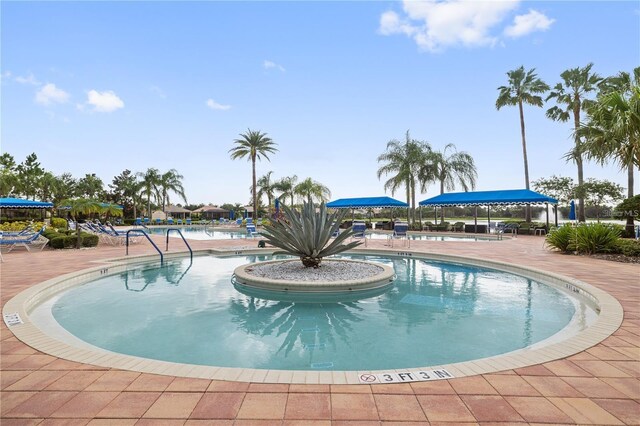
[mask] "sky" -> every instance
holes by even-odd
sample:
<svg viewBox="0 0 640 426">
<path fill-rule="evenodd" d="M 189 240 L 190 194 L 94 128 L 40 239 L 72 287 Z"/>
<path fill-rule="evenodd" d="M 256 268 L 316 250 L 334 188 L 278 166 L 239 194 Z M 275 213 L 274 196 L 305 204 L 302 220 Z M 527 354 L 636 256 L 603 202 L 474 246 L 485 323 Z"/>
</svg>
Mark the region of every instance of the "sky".
<svg viewBox="0 0 640 426">
<path fill-rule="evenodd" d="M 559 82 L 561 71 L 594 63 L 593 70 L 604 77 L 640 66 L 640 3 L 636 1 L 507 1 L 471 2 L 444 0 L 440 1 L 214 2 L 1 2 L 1 151 L 13 155 L 18 164 L 34 151 L 43 167 L 57 175 L 67 172 L 78 178 L 93 172 L 107 184 L 126 169 L 140 173 L 154 166 L 162 172 L 175 168 L 182 176 L 189 204 L 249 203 L 252 165 L 246 160 L 230 160 L 229 151 L 238 135 L 250 129 L 265 132 L 277 144 L 278 152 L 257 163 L 258 177 L 272 170 L 275 179 L 296 174 L 299 181 L 309 177 L 329 187 L 333 199 L 385 195 L 384 179 L 377 179 L 378 159 L 391 139 L 404 140 L 405 132 L 439 150 L 450 143 L 473 156 L 478 172 L 477 190 L 512 189 L 525 187 L 518 107 L 494 108 L 499 86 L 507 84 L 506 72 L 524 65 L 551 86 Z M 527 106 L 524 111 L 531 181 L 556 175 L 577 178 L 577 167 L 562 158 L 572 145 L 571 124 L 554 122 L 545 117 L 545 110 L 556 104 L 549 102 L 542 108 Z M 616 165 L 585 164 L 585 178 L 608 179 L 626 187 L 626 173 Z M 440 185 L 432 184 L 417 200 L 437 195 Z M 640 178 L 636 172 L 636 193 L 640 192 Z M 402 188 L 394 198 L 405 199 Z"/>
</svg>

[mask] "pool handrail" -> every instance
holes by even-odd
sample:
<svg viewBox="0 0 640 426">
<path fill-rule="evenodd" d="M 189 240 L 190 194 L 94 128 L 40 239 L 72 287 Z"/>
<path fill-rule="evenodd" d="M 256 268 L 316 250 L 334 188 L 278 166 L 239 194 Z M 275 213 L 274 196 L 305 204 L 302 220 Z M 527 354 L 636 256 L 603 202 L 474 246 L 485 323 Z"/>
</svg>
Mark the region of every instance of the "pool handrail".
<svg viewBox="0 0 640 426">
<path fill-rule="evenodd" d="M 164 256 L 162 252 L 145 231 L 140 229 L 129 229 L 126 233 L 126 255 L 128 255 L 129 243 L 129 234 L 133 232 L 135 233 L 139 233 L 145 236 L 146 238 L 153 246 L 159 254 L 161 259 L 161 264 L 163 264 Z"/>
<path fill-rule="evenodd" d="M 176 228 L 167 228 L 166 233 L 166 246 L 165 251 L 168 251 L 169 239 L 169 235 L 171 231 L 177 231 L 180 236 L 184 242 L 190 252 L 191 257 L 193 257 L 193 252 L 190 246 L 185 238 L 182 233 L 180 229 Z"/>
</svg>

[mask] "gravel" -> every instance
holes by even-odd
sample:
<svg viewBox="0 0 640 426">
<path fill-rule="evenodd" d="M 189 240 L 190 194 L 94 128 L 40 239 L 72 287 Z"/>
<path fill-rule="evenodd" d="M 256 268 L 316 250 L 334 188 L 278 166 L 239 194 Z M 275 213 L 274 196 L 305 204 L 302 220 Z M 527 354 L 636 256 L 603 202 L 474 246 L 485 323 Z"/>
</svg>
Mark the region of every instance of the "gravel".
<svg viewBox="0 0 640 426">
<path fill-rule="evenodd" d="M 247 273 L 258 277 L 277 280 L 287 280 L 308 282 L 321 281 L 326 281 L 328 282 L 361 279 L 380 274 L 384 269 L 377 265 L 369 263 L 346 261 L 339 261 L 323 260 L 319 268 L 307 268 L 302 265 L 300 260 L 275 263 L 257 264 L 256 265 L 245 269 Z"/>
</svg>

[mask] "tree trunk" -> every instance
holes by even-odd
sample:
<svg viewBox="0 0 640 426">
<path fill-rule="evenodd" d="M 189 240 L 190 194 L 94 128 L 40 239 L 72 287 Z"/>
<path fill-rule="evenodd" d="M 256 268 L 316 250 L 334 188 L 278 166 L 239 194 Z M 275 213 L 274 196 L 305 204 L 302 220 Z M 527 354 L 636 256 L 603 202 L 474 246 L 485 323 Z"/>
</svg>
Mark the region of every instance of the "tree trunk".
<svg viewBox="0 0 640 426">
<path fill-rule="evenodd" d="M 580 138 L 576 133 L 575 140 L 575 160 L 578 170 L 578 185 L 581 189 L 584 181 L 584 175 L 581 142 Z M 581 105 L 579 95 L 576 93 L 574 100 L 574 106 L 573 110 L 574 116 L 574 134 L 580 125 L 580 109 Z M 585 201 L 583 191 L 581 190 L 578 199 L 578 222 L 586 222 L 585 207 Z"/>
<path fill-rule="evenodd" d="M 578 169 L 578 187 L 581 188 L 584 182 L 583 162 L 582 155 L 578 152 L 576 152 L 575 159 L 576 164 Z M 584 199 L 583 190 L 580 190 L 578 200 L 578 211 L 577 218 L 579 222 L 586 222 L 585 210 L 585 206 Z M 576 146 L 576 150 L 578 149 Z"/>
<path fill-rule="evenodd" d="M 444 207 L 441 207 L 440 214 L 441 219 L 441 223 L 444 223 L 445 216 Z M 440 182 L 440 193 L 441 195 L 444 194 L 444 179 L 441 179 Z"/>
<path fill-rule="evenodd" d="M 81 233 L 81 229 L 78 221 L 74 215 L 72 215 L 72 217 L 75 223 L 76 227 L 77 240 L 76 243 L 76 248 L 79 249 L 81 248 L 81 240 L 82 242 L 80 231 Z"/>
<path fill-rule="evenodd" d="M 628 165 L 627 171 L 628 175 L 628 198 L 634 197 L 634 166 L 633 159 L 631 159 Z M 626 219 L 626 232 L 627 236 L 632 237 L 634 236 L 635 230 L 634 222 L 634 218 L 633 214 L 629 214 Z"/>
<path fill-rule="evenodd" d="M 416 202 L 415 187 L 415 183 L 412 179 L 412 199 L 411 203 L 412 215 L 412 227 L 415 226 L 416 222 Z"/>
<path fill-rule="evenodd" d="M 252 185 L 253 205 L 253 209 L 252 218 L 256 219 L 257 211 L 257 193 L 256 188 L 257 184 L 256 169 L 256 160 L 255 156 L 252 156 Z"/>
<path fill-rule="evenodd" d="M 520 119 L 521 129 L 522 146 L 523 152 L 524 169 L 525 177 L 525 186 L 527 190 L 530 189 L 529 178 L 528 162 L 526 145 L 525 128 L 522 100 L 518 102 Z M 525 222 L 531 222 L 531 209 L 530 205 L 525 205 Z"/>
</svg>

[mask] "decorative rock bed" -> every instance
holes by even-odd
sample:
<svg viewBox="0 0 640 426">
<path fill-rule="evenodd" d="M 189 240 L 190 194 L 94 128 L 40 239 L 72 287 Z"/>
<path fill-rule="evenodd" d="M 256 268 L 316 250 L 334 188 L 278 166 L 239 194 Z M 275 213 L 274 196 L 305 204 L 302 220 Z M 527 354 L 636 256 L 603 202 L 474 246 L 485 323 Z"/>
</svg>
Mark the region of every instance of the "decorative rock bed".
<svg viewBox="0 0 640 426">
<path fill-rule="evenodd" d="M 393 282 L 395 275 L 393 268 L 386 265 L 371 262 L 336 259 L 324 260 L 319 268 L 306 268 L 297 260 L 283 260 L 255 263 L 243 265 L 235 269 L 234 276 L 236 282 L 246 286 L 265 290 L 290 292 L 310 292 L 323 293 L 350 292 L 358 290 L 370 290 L 388 286 Z"/>
</svg>

